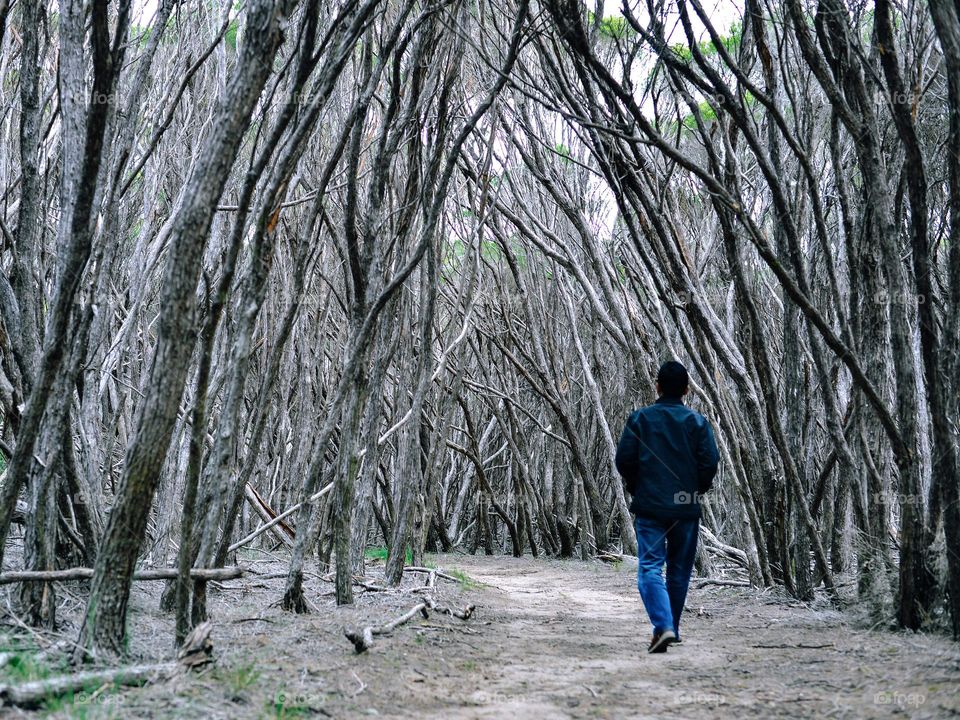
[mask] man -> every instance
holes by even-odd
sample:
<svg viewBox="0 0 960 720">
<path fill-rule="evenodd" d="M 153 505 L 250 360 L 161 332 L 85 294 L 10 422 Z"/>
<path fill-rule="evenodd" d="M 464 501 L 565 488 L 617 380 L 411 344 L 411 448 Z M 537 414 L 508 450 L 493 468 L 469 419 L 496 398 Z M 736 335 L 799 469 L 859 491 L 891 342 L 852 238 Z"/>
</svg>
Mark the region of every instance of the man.
<svg viewBox="0 0 960 720">
<path fill-rule="evenodd" d="M 633 515 L 638 547 L 638 589 L 653 627 L 653 636 L 647 652 L 663 653 L 671 643 L 680 643 L 679 626 L 695 558 L 701 512 L 700 496 L 711 488 L 718 464 L 719 456 L 712 428 L 705 418 L 685 405 L 682 398 L 688 392 L 689 378 L 685 367 L 677 361 L 667 361 L 659 368 L 656 386 L 658 398 L 655 404 L 636 410 L 628 419 L 617 449 L 616 466 L 632 499 L 630 510 Z M 666 584 L 661 572 L 666 567 Z"/>
</svg>

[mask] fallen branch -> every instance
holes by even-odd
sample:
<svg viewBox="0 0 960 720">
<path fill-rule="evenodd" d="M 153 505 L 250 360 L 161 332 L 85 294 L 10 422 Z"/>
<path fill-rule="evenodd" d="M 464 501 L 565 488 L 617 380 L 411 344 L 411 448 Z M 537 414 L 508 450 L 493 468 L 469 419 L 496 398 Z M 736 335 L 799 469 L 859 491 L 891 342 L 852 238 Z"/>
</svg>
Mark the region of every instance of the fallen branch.
<svg viewBox="0 0 960 720">
<path fill-rule="evenodd" d="M 38 571 L 25 570 L 21 571 L 11 571 L 0 574 L 0 585 L 22 582 L 46 582 L 89 579 L 93 577 L 94 569 L 78 567 L 60 570 Z M 229 580 L 241 577 L 244 571 L 237 566 L 227 568 L 198 568 L 190 570 L 190 577 L 194 579 L 208 580 Z M 168 580 L 177 578 L 178 572 L 176 568 L 161 568 L 136 571 L 132 579 L 142 581 Z"/>
<path fill-rule="evenodd" d="M 726 580 L 718 579 L 707 579 L 697 583 L 696 589 L 700 589 L 711 585 L 735 587 L 750 587 L 750 583 L 746 581 Z"/>
<path fill-rule="evenodd" d="M 701 524 L 699 530 L 705 546 L 708 550 L 712 550 L 729 560 L 745 568 L 749 566 L 747 556 L 744 551 L 726 544 L 719 540 L 714 533 L 709 530 L 705 525 Z"/>
<path fill-rule="evenodd" d="M 84 672 L 61 676 L 14 685 L 0 685 L 0 702 L 5 705 L 14 705 L 27 708 L 39 707 L 46 700 L 73 692 L 77 692 L 93 686 L 99 687 L 108 684 L 123 686 L 139 686 L 160 678 L 171 675 L 179 669 L 177 663 L 165 663 L 161 664 L 139 665 L 107 670 Z"/>
<path fill-rule="evenodd" d="M 297 503 L 259 527 L 253 532 L 247 536 L 228 547 L 228 552 L 232 552 L 247 544 L 264 532 L 271 529 L 298 510 L 303 503 Z M 310 502 L 313 502 L 329 492 L 333 486 L 332 482 L 310 497 Z M 286 538 L 281 536 L 281 539 L 286 543 Z M 255 507 L 259 507 L 259 504 L 254 503 Z"/>
<path fill-rule="evenodd" d="M 612 563 L 618 563 L 622 562 L 624 558 L 623 554 L 606 551 L 602 551 L 595 556 L 597 560 Z"/>
<path fill-rule="evenodd" d="M 245 497 L 247 501 L 263 521 L 260 527 L 253 532 L 257 533 L 261 529 L 270 531 L 273 536 L 282 544 L 288 548 L 292 548 L 295 535 L 294 530 L 282 520 L 249 482 L 244 487 Z"/>
<path fill-rule="evenodd" d="M 453 616 L 463 620 L 469 620 L 476 608 L 475 604 L 470 604 L 462 610 L 459 610 L 455 608 L 449 608 L 445 606 L 434 606 L 433 608 L 436 612 Z"/>
<path fill-rule="evenodd" d="M 461 579 L 443 572 L 434 568 L 421 567 L 415 566 L 404 567 L 404 572 L 408 572 L 433 574 L 438 577 L 454 582 L 460 583 Z"/>
<path fill-rule="evenodd" d="M 352 628 L 344 629 L 345 636 L 354 644 L 355 650 L 358 654 L 366 651 L 372 646 L 374 635 L 388 635 L 395 629 L 415 617 L 419 612 L 425 619 L 429 617 L 429 609 L 433 607 L 433 600 L 429 597 L 424 597 L 423 601 L 415 605 L 405 613 L 392 621 L 380 627 L 367 626 L 358 631 Z"/>
<path fill-rule="evenodd" d="M 820 649 L 833 648 L 836 646 L 832 643 L 826 644 L 804 644 L 799 644 L 794 645 L 786 644 L 756 644 L 751 646 L 752 648 L 769 649 Z"/>
<path fill-rule="evenodd" d="M 476 608 L 474 604 L 469 605 L 462 610 L 436 605 L 430 596 L 424 596 L 423 600 L 402 615 L 388 623 L 379 627 L 367 626 L 361 629 L 349 628 L 344 630 L 345 636 L 354 644 L 355 650 L 358 654 L 366 651 L 373 645 L 373 636 L 389 635 L 393 630 L 414 618 L 419 612 L 425 620 L 429 618 L 429 610 L 433 610 L 439 613 L 453 616 L 465 620 L 469 620 Z"/>
</svg>

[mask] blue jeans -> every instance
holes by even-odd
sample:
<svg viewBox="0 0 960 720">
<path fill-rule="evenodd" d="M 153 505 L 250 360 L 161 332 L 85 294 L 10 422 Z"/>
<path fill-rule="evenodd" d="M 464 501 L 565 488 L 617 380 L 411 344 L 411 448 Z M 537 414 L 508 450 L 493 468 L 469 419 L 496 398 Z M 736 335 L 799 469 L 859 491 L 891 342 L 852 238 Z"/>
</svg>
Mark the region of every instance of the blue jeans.
<svg viewBox="0 0 960 720">
<path fill-rule="evenodd" d="M 696 554 L 699 518 L 675 520 L 637 517 L 634 521 L 638 547 L 638 589 L 655 633 L 672 630 L 679 639 L 680 619 L 683 609 Z M 663 565 L 666 564 L 666 584 L 663 577 Z"/>
</svg>

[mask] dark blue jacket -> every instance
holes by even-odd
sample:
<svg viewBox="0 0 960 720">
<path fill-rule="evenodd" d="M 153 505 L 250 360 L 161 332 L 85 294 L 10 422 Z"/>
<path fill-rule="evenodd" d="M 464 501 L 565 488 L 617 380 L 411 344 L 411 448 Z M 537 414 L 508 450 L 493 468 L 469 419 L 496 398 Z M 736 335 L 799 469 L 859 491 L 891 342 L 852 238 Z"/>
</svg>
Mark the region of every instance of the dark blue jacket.
<svg viewBox="0 0 960 720">
<path fill-rule="evenodd" d="M 673 519 L 701 517 L 700 496 L 711 488 L 718 467 L 719 455 L 712 428 L 703 416 L 687 407 L 681 399 L 661 397 L 655 404 L 636 410 L 628 419 L 617 448 L 616 465 L 632 498 L 630 510 L 634 515 L 657 518 Z"/>
</svg>

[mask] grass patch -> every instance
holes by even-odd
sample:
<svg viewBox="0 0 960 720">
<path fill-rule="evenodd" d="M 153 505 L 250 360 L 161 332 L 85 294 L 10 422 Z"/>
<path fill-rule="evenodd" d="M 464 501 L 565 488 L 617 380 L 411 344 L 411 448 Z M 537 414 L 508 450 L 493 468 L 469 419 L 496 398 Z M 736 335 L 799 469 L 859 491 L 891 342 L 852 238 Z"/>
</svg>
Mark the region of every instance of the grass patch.
<svg viewBox="0 0 960 720">
<path fill-rule="evenodd" d="M 256 668 L 256 663 L 252 661 L 235 667 L 217 669 L 216 674 L 217 680 L 223 685 L 231 699 L 241 698 L 246 690 L 253 686 L 259 680 L 261 673 Z"/>
<path fill-rule="evenodd" d="M 38 680 L 48 679 L 53 673 L 52 667 L 37 660 L 27 652 L 21 653 L 17 652 L 0 671 L 0 678 L 11 684 L 18 684 Z"/>
<path fill-rule="evenodd" d="M 473 589 L 477 589 L 483 586 L 481 583 L 473 579 L 462 570 L 456 569 L 450 569 L 449 574 L 458 580 L 462 589 L 466 590 Z"/>
<path fill-rule="evenodd" d="M 364 554 L 365 558 L 369 560 L 381 560 L 385 562 L 388 555 L 388 548 L 384 547 L 372 547 L 365 549 Z M 408 547 L 405 558 L 405 565 L 412 565 L 412 552 Z"/>
<path fill-rule="evenodd" d="M 83 688 L 60 695 L 51 695 L 43 700 L 38 713 L 38 717 L 54 716 L 81 719 L 93 716 L 100 718 L 122 718 L 127 716 L 123 706 L 124 697 L 119 694 L 120 688 L 114 684 L 91 683 Z M 0 684 L 19 685 L 36 681 L 41 681 L 70 673 L 73 669 L 65 662 L 44 663 L 35 657 L 36 648 L 11 648 L 7 646 L 2 651 L 15 653 L 0 670 Z"/>
<path fill-rule="evenodd" d="M 297 718 L 307 716 L 314 715 L 314 712 L 307 701 L 307 697 L 290 692 L 285 689 L 281 689 L 268 704 L 267 708 L 273 718 L 281 719 L 286 718 Z"/>
<path fill-rule="evenodd" d="M 95 717 L 99 720 L 129 717 L 129 713 L 124 707 L 124 697 L 117 694 L 117 687 L 112 685 L 108 688 L 103 690 L 99 687 L 90 687 L 72 694 L 52 697 L 44 701 L 41 713 L 46 716 L 66 717 L 72 720 L 84 720 L 89 717 Z"/>
</svg>

